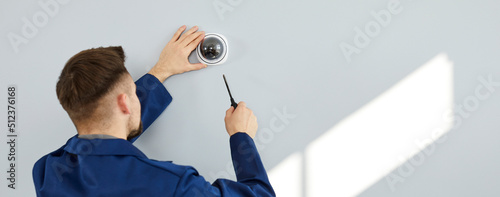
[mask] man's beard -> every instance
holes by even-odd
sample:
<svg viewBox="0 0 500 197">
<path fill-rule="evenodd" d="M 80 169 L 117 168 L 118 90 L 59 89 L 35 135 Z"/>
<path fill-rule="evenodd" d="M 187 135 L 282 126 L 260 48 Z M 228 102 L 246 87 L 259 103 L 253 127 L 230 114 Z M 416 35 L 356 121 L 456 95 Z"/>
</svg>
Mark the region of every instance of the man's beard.
<svg viewBox="0 0 500 197">
<path fill-rule="evenodd" d="M 143 131 L 143 127 L 142 120 L 141 120 L 137 129 L 134 129 L 130 131 L 127 137 L 127 141 L 128 139 L 129 141 L 134 138 L 139 136 Z"/>
</svg>

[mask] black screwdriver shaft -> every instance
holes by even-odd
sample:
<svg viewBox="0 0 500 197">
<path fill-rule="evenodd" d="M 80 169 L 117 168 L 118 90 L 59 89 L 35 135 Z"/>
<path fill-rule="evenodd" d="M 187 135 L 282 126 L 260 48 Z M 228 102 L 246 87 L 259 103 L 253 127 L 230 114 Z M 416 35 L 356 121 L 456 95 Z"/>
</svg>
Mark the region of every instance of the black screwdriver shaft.
<svg viewBox="0 0 500 197">
<path fill-rule="evenodd" d="M 237 105 L 237 104 L 234 100 L 231 94 L 230 90 L 228 86 L 227 81 L 224 74 L 223 73 L 223 78 L 225 82 L 226 87 L 228 91 L 230 97 L 231 105 L 232 106 L 236 109 Z"/>
</svg>

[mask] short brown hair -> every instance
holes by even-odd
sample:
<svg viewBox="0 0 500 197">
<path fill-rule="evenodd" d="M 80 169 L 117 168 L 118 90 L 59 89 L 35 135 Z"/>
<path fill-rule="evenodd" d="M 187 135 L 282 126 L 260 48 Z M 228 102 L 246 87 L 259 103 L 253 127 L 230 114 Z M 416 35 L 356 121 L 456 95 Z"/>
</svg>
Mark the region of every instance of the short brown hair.
<svg viewBox="0 0 500 197">
<path fill-rule="evenodd" d="M 124 65 L 125 55 L 121 46 L 115 47 L 104 47 L 88 49 L 80 52 L 69 59 L 62 71 L 56 86 L 56 90 L 57 96 L 62 106 L 68 113 L 70 117 L 74 122 L 84 120 L 93 114 L 98 106 L 98 101 L 110 91 L 119 82 L 121 77 L 128 72 Z"/>
</svg>

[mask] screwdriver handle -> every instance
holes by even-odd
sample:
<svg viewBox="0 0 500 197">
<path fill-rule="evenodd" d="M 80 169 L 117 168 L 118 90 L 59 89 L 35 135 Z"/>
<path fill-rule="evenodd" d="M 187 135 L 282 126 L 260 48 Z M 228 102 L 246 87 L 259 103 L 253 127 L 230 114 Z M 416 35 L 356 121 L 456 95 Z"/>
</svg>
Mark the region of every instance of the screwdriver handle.
<svg viewBox="0 0 500 197">
<path fill-rule="evenodd" d="M 234 100 L 233 98 L 229 99 L 231 100 L 231 106 L 235 108 L 233 109 L 236 109 L 238 105 L 237 104 Z"/>
</svg>

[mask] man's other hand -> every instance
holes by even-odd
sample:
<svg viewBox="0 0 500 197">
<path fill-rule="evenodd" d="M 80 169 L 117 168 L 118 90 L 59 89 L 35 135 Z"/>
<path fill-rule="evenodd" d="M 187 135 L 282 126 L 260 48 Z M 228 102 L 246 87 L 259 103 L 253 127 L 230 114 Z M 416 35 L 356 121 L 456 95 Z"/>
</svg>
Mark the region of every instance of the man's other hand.
<svg viewBox="0 0 500 197">
<path fill-rule="evenodd" d="M 231 136 L 236 133 L 240 132 L 247 133 L 250 137 L 254 138 L 255 137 L 258 126 L 256 117 L 250 109 L 246 107 L 246 103 L 242 101 L 242 102 L 238 103 L 236 110 L 232 106 L 226 111 L 225 122 L 226 129 L 229 135 Z"/>
<path fill-rule="evenodd" d="M 162 83 L 165 79 L 171 76 L 176 74 L 180 74 L 188 71 L 197 70 L 201 69 L 206 67 L 207 65 L 200 63 L 193 64 L 189 62 L 188 57 L 190 54 L 204 38 L 205 32 L 202 31 L 198 32 L 198 28 L 196 25 L 183 34 L 186 29 L 186 25 L 180 27 L 171 39 L 164 48 L 161 53 L 158 61 L 156 64 L 148 73 L 153 75 L 158 78 Z"/>
</svg>

